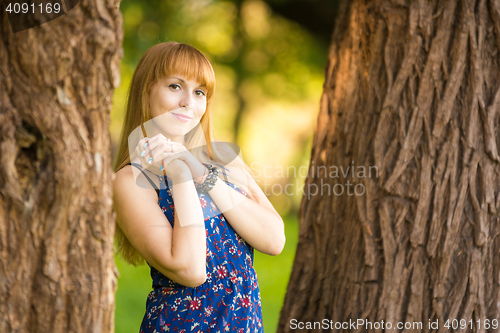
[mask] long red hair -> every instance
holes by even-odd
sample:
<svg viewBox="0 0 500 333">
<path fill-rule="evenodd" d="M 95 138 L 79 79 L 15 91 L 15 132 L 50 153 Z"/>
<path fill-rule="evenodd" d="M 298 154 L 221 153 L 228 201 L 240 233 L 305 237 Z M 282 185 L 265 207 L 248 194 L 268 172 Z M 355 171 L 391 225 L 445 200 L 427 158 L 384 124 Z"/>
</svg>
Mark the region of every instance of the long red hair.
<svg viewBox="0 0 500 333">
<path fill-rule="evenodd" d="M 205 144 L 195 143 L 206 148 L 208 156 L 212 158 L 213 127 L 211 120 L 211 111 L 212 99 L 215 88 L 215 74 L 212 66 L 206 57 L 198 50 L 191 46 L 175 42 L 165 42 L 156 45 L 147 50 L 140 60 L 134 72 L 128 93 L 126 113 L 117 150 L 113 164 L 113 169 L 115 173 L 130 162 L 129 147 L 129 135 L 140 125 L 145 135 L 144 123 L 151 119 L 149 104 L 151 89 L 158 80 L 174 75 L 179 75 L 191 80 L 198 81 L 206 87 L 207 91 L 206 97 L 207 103 L 206 110 L 200 121 L 201 131 Z M 136 266 L 144 263 L 144 259 L 131 244 L 125 236 L 117 223 L 115 234 L 119 252 L 125 261 Z"/>
</svg>

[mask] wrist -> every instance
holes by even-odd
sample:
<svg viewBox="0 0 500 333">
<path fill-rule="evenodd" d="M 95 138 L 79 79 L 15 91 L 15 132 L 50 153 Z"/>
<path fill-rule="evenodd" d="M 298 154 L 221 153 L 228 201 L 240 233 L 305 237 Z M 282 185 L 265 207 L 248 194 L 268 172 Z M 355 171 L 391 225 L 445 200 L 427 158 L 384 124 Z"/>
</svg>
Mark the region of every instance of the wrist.
<svg viewBox="0 0 500 333">
<path fill-rule="evenodd" d="M 184 170 L 186 171 L 183 171 L 174 175 L 169 176 L 175 183 L 184 182 L 188 181 L 193 180 L 191 173 L 189 170 Z"/>
<path fill-rule="evenodd" d="M 166 169 L 167 176 L 171 179 L 175 181 L 183 181 L 181 182 L 192 180 L 192 174 L 187 164 L 182 161 L 178 160 L 175 160 L 171 162 L 166 166 L 167 170 Z"/>
<path fill-rule="evenodd" d="M 208 173 L 208 171 L 204 165 L 194 157 L 195 156 L 190 155 L 185 162 L 189 168 L 193 179 L 195 181 L 202 181 L 203 177 Z"/>
<path fill-rule="evenodd" d="M 207 169 L 207 173 L 206 177 L 203 181 L 203 183 L 197 183 L 195 184 L 197 191 L 206 193 L 210 191 L 214 186 L 218 178 L 218 175 L 219 171 L 214 165 L 208 164 L 204 164 L 204 165 Z"/>
<path fill-rule="evenodd" d="M 203 183 L 205 181 L 209 171 L 208 170 L 202 163 L 203 169 L 204 170 L 202 175 L 198 177 L 193 177 L 193 181 L 199 184 Z"/>
</svg>

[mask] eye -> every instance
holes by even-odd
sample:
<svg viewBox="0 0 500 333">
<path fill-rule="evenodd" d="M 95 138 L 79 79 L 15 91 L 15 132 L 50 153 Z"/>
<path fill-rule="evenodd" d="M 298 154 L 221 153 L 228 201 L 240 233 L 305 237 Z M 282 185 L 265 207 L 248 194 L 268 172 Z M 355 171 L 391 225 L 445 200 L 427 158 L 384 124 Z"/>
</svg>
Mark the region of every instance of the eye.
<svg viewBox="0 0 500 333">
<path fill-rule="evenodd" d="M 202 90 L 198 90 L 194 93 L 202 93 L 197 95 L 198 96 L 205 96 L 205 92 Z"/>
<path fill-rule="evenodd" d="M 180 87 L 179 85 L 174 83 L 174 84 L 169 85 L 169 87 L 173 88 L 177 87 L 181 88 Z"/>
</svg>

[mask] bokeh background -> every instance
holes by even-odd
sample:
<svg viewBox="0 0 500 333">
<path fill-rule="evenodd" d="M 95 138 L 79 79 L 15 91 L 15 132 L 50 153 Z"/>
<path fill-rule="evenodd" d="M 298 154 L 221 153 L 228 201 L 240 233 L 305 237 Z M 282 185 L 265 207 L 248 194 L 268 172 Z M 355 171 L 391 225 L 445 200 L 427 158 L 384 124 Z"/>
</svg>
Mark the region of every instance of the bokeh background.
<svg viewBox="0 0 500 333">
<path fill-rule="evenodd" d="M 204 0 L 171 0 L 155 1 L 123 0 L 119 8 L 123 14 L 124 40 L 121 67 L 121 85 L 115 92 L 110 128 L 113 155 L 119 138 L 125 112 L 127 92 L 134 69 L 143 53 L 151 46 L 160 42 L 175 41 L 192 45 L 204 53 L 213 65 L 216 77 L 216 87 L 213 106 L 215 133 L 216 139 L 233 142 L 240 146 L 244 160 L 251 167 L 257 182 L 284 219 L 287 241 L 284 251 L 277 257 L 268 256 L 255 251 L 254 264 L 258 276 L 261 293 L 264 328 L 266 333 L 275 332 L 293 261 L 298 237 L 298 223 L 297 216 L 309 160 L 312 140 L 324 78 L 324 71 L 336 7 L 335 1 L 245 0 L 226 1 Z M 145 310 L 146 297 L 152 288 L 148 265 L 137 267 L 126 264 L 115 254 L 115 260 L 120 274 L 116 296 L 115 333 L 138 332 Z"/>
</svg>

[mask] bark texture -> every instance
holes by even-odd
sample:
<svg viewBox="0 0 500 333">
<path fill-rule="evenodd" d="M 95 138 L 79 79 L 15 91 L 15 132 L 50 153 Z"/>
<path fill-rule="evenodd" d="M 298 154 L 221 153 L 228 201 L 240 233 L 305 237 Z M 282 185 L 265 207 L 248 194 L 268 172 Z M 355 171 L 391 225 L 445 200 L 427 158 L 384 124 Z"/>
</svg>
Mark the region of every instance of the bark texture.
<svg viewBox="0 0 500 333">
<path fill-rule="evenodd" d="M 34 28 L 13 34 L 5 12 L 0 14 L 0 287 L 0 332 L 114 332 L 114 293 L 117 288 L 112 249 L 114 230 L 111 195 L 111 166 L 109 125 L 113 91 L 120 83 L 119 64 L 122 54 L 122 20 L 118 1 L 83 0 L 64 16 Z"/>
<path fill-rule="evenodd" d="M 326 328 L 292 330 L 290 320 L 305 322 L 326 319 L 339 323 L 360 319 L 381 323 L 392 322 L 393 330 L 351 326 L 336 331 L 362 332 L 403 331 L 396 329 L 396 322 L 422 323 L 422 329 L 406 329 L 405 332 L 446 332 L 446 319 L 466 320 L 467 327 L 456 332 L 497 332 L 499 329 L 485 329 L 485 321 L 500 320 L 500 214 L 500 67 L 500 2 L 492 0 L 452 0 L 378 1 L 354 0 L 342 2 L 333 34 L 308 176 L 300 211 L 300 227 L 298 248 L 279 324 L 278 332 L 331 331 Z M 350 173 L 336 177 L 331 172 L 331 166 L 355 168 L 355 177 Z M 429 321 L 439 320 L 439 330 L 428 329 Z M 367 170 L 370 166 L 378 168 L 378 177 L 373 169 L 370 177 Z M 365 189 L 362 195 L 354 195 L 354 185 L 359 185 L 358 193 Z"/>
</svg>

